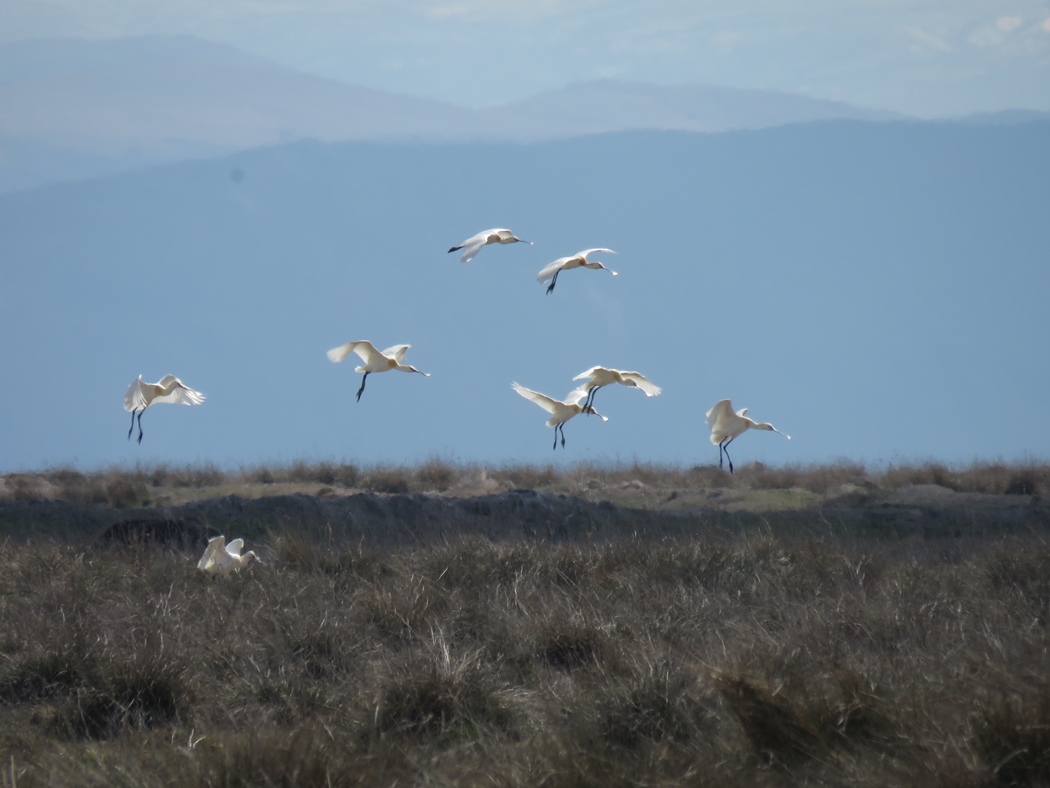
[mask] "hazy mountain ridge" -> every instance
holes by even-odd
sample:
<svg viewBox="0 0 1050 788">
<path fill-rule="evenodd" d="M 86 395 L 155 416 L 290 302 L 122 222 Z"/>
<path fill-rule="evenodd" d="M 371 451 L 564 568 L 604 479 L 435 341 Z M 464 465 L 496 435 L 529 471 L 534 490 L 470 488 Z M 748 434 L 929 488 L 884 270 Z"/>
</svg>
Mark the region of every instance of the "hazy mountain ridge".
<svg viewBox="0 0 1050 788">
<path fill-rule="evenodd" d="M 480 111 L 483 126 L 493 135 L 522 140 L 575 136 L 630 129 L 644 129 L 713 132 L 761 128 L 834 119 L 879 120 L 900 119 L 896 113 L 861 109 L 842 102 L 826 101 L 773 91 L 745 90 L 699 85 L 663 86 L 607 79 L 580 83 L 502 106 Z"/>
<path fill-rule="evenodd" d="M 39 185 L 189 159 L 215 156 L 302 139 L 327 141 L 408 140 L 438 142 L 489 141 L 531 142 L 631 130 L 660 130 L 714 133 L 834 120 L 888 121 L 902 119 L 893 113 L 773 91 L 745 90 L 693 84 L 666 86 L 606 79 L 575 84 L 498 106 L 474 109 L 347 84 L 302 73 L 230 47 L 189 37 L 157 36 L 107 41 L 41 40 L 0 46 L 0 194 Z M 952 122 L 992 125 L 1037 122 L 1047 114 L 1016 111 L 959 118 Z"/>
<path fill-rule="evenodd" d="M 533 141 L 633 129 L 649 129 L 715 132 L 836 118 L 888 119 L 892 114 L 863 110 L 845 104 L 768 91 L 742 90 L 695 85 L 663 86 L 606 80 L 578 84 L 503 105 L 478 110 L 346 84 L 298 72 L 229 47 L 186 37 L 149 37 L 108 41 L 45 40 L 0 46 L 0 193 L 62 178 L 78 178 L 130 167 L 225 153 L 300 139 L 331 141 L 416 139 L 433 141 L 506 140 Z"/>
</svg>

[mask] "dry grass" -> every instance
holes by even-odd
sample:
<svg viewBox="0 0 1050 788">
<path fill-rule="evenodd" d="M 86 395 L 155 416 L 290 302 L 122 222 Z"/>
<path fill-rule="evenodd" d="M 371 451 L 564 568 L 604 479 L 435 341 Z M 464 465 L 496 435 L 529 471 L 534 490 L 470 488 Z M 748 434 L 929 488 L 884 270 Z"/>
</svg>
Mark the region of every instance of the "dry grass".
<svg viewBox="0 0 1050 788">
<path fill-rule="evenodd" d="M 873 471 L 847 460 L 831 464 L 770 467 L 759 463 L 742 464 L 733 476 L 712 465 L 687 468 L 634 463 L 614 466 L 582 464 L 561 471 L 553 466 L 508 465 L 492 468 L 456 464 L 435 457 L 415 467 L 296 462 L 288 466 L 261 466 L 225 471 L 210 465 L 175 468 L 166 465 L 114 468 L 88 473 L 65 468 L 0 476 L 0 503 L 56 500 L 107 505 L 120 508 L 179 503 L 222 494 L 310 492 L 326 491 L 418 492 L 468 495 L 510 489 L 527 489 L 657 508 L 679 496 L 778 491 L 794 494 L 803 505 L 835 489 L 850 484 L 870 489 L 892 490 L 915 485 L 936 485 L 956 492 L 1017 495 L 1050 495 L 1050 464 L 1039 462 L 1009 464 L 998 462 L 953 466 L 932 462 L 910 465 L 893 465 Z"/>
<path fill-rule="evenodd" d="M 973 514 L 927 512 L 903 531 L 838 532 L 804 507 L 839 489 L 892 491 L 924 484 L 966 493 L 1036 496 L 1050 491 L 1050 465 L 891 466 L 874 472 L 850 463 L 772 468 L 750 463 L 731 476 L 709 466 L 676 469 L 650 465 L 480 468 L 433 459 L 415 468 L 324 463 L 242 469 L 141 467 L 85 473 L 66 468 L 0 477 L 0 503 L 14 503 L 26 538 L 0 541 L 0 786 L 83 785 L 636 785 L 649 784 L 1037 786 L 1050 783 L 1050 548 L 1028 513 L 1022 531 L 969 529 L 966 538 L 939 537 Z M 267 563 L 226 579 L 205 578 L 193 568 L 197 555 L 134 540 L 129 547 L 86 544 L 75 511 L 68 523 L 50 523 L 54 509 L 21 506 L 30 501 L 62 500 L 91 507 L 146 508 L 233 493 L 255 497 L 287 492 L 469 495 L 522 488 L 657 509 L 742 500 L 752 511 L 804 508 L 787 518 L 743 520 L 740 528 L 590 543 L 584 528 L 566 544 L 511 535 L 497 543 L 481 537 L 421 540 L 413 547 L 378 549 L 379 538 L 347 544 L 339 531 L 281 517 L 255 547 Z M 456 534 L 456 522 L 434 531 Z"/>
<path fill-rule="evenodd" d="M 479 785 L 848 785 L 1035 786 L 1050 783 L 1050 544 L 1037 538 L 975 541 L 946 552 L 941 544 L 863 542 L 768 532 L 593 544 L 463 539 L 432 547 L 378 551 L 288 527 L 257 546 L 267 563 L 227 578 L 209 578 L 194 570 L 194 557 L 155 548 L 83 548 L 61 543 L 0 543 L 0 746 L 0 785 Z"/>
</svg>

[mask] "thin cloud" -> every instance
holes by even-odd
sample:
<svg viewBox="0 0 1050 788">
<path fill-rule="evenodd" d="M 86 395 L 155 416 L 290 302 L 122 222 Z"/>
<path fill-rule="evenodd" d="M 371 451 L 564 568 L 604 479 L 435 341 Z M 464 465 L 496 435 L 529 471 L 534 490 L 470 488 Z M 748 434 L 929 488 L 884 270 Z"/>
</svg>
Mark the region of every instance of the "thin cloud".
<svg viewBox="0 0 1050 788">
<path fill-rule="evenodd" d="M 1018 16 L 1003 16 L 997 20 L 996 25 L 998 29 L 1008 33 L 1020 27 L 1023 22 L 1022 18 Z"/>
<path fill-rule="evenodd" d="M 944 39 L 927 32 L 917 27 L 910 27 L 905 29 L 905 33 L 913 40 L 912 50 L 918 54 L 939 53 L 953 52 L 953 48 Z"/>
<path fill-rule="evenodd" d="M 446 5 L 440 6 L 430 9 L 426 12 L 426 16 L 437 19 L 441 19 L 466 16 L 470 14 L 472 9 L 469 5 L 463 4 L 457 4 L 455 5 Z"/>
</svg>

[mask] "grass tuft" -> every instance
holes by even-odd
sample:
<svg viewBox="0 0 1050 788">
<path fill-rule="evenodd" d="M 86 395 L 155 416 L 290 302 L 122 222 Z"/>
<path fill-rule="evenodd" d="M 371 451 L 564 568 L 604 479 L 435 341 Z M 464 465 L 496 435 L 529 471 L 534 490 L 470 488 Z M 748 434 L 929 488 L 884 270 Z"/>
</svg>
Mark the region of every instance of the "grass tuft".
<svg viewBox="0 0 1050 788">
<path fill-rule="evenodd" d="M 1046 685 L 1044 675 L 1042 685 L 1036 693 L 1023 697 L 1015 695 L 998 698 L 984 706 L 976 715 L 972 723 L 972 739 L 974 748 L 991 775 L 991 784 L 999 786 L 1042 786 L 1050 784 L 1050 688 Z"/>
</svg>

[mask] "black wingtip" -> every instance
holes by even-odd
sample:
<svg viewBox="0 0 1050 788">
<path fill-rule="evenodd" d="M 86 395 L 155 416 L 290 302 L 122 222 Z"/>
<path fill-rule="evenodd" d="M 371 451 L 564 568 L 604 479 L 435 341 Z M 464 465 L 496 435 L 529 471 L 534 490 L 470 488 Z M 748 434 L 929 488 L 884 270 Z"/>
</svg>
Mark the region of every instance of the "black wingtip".
<svg viewBox="0 0 1050 788">
<path fill-rule="evenodd" d="M 455 246 L 457 247 L 453 247 L 448 250 L 448 254 L 456 251 L 462 248 L 461 246 Z"/>
</svg>

